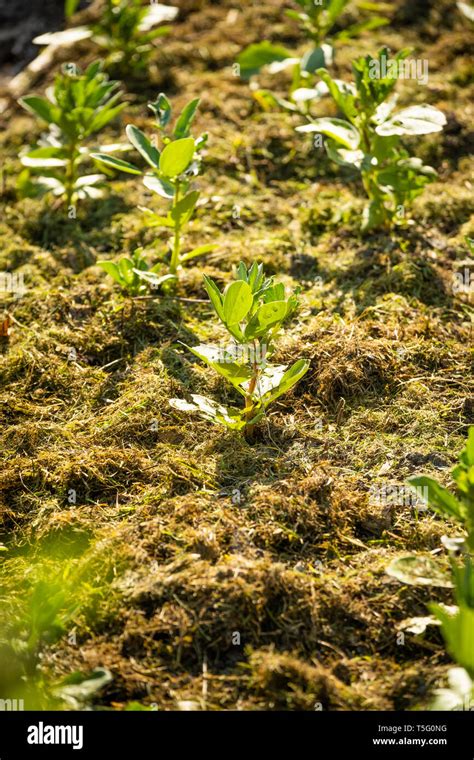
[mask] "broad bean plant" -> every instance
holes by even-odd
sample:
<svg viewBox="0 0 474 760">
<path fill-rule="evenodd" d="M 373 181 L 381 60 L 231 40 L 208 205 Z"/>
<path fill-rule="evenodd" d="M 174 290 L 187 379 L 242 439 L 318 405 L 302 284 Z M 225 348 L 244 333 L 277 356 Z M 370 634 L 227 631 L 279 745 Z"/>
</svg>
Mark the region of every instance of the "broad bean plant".
<svg viewBox="0 0 474 760">
<path fill-rule="evenodd" d="M 372 15 L 373 11 L 384 11 L 387 6 L 381 3 L 353 3 L 349 0 L 296 0 L 300 10 L 286 9 L 285 14 L 298 23 L 303 34 L 309 43 L 302 56 L 295 56 L 294 52 L 284 46 L 264 41 L 250 45 L 239 54 L 237 60 L 242 78 L 248 79 L 259 72 L 264 66 L 269 73 L 275 74 L 286 70 L 291 72 L 291 85 L 288 99 L 283 99 L 268 90 L 257 90 L 253 95 L 265 107 L 276 105 L 290 111 L 304 111 L 305 93 L 311 79 L 318 68 L 330 66 L 333 62 L 334 54 L 334 46 L 337 41 L 343 42 L 357 36 L 365 30 L 373 29 L 388 23 L 388 19 L 379 15 Z M 364 13 L 366 17 L 355 23 L 344 23 L 345 12 L 350 9 Z"/>
<path fill-rule="evenodd" d="M 171 274 L 159 275 L 160 263 L 150 267 L 144 257 L 142 248 L 137 248 L 131 257 L 126 256 L 121 258 L 116 262 L 104 260 L 96 262 L 119 286 L 122 293 L 131 297 L 143 295 L 150 289 L 158 288 L 166 282 L 176 279 Z"/>
<path fill-rule="evenodd" d="M 351 83 L 332 78 L 326 69 L 319 69 L 318 73 L 339 111 L 345 117 L 326 117 L 313 119 L 307 124 L 295 128 L 299 133 L 319 133 L 326 136 L 325 146 L 328 156 L 339 165 L 358 169 L 369 201 L 363 212 L 363 228 L 389 227 L 396 221 L 403 221 L 406 209 L 423 190 L 424 186 L 437 176 L 433 167 L 424 165 L 420 159 L 411 155 L 401 142 L 401 138 L 423 135 L 441 131 L 446 122 L 445 116 L 438 108 L 425 104 L 409 106 L 396 111 L 397 97 L 394 91 L 400 62 L 410 54 L 409 50 L 400 51 L 388 66 L 389 54 L 387 48 L 382 48 L 375 58 L 369 55 L 359 58 L 352 65 L 355 80 Z"/>
<path fill-rule="evenodd" d="M 93 39 L 106 53 L 106 65 L 117 67 L 120 75 L 143 74 L 147 71 L 154 40 L 169 34 L 170 26 L 155 26 L 161 22 L 174 19 L 178 11 L 172 7 L 156 3 L 143 4 L 142 0 L 106 0 L 105 7 L 98 21 L 91 28 Z"/>
<path fill-rule="evenodd" d="M 454 489 L 450 490 L 429 476 L 422 475 L 411 478 L 409 483 L 432 510 L 447 519 L 455 522 L 464 531 L 461 537 L 443 537 L 443 543 L 448 552 L 451 568 L 451 578 L 443 580 L 442 571 L 433 570 L 434 584 L 453 587 L 456 605 L 429 604 L 429 608 L 435 622 L 440 626 L 449 653 L 459 666 L 449 671 L 449 688 L 437 690 L 433 709 L 445 710 L 460 709 L 474 697 L 474 580 L 473 556 L 474 552 L 474 426 L 470 426 L 465 447 L 460 454 L 458 463 L 451 472 Z M 404 574 L 410 560 L 412 559 L 413 577 L 405 576 L 405 582 L 426 585 L 431 579 L 416 571 L 423 561 L 418 557 L 406 557 L 394 561 L 387 572 L 400 580 L 400 573 Z"/>
<path fill-rule="evenodd" d="M 172 233 L 169 244 L 169 273 L 175 275 L 185 262 L 215 249 L 215 244 L 206 244 L 183 252 L 183 236 L 185 229 L 192 217 L 200 195 L 199 191 L 191 188 L 193 178 L 202 171 L 202 160 L 201 151 L 207 140 L 207 133 L 195 139 L 189 132 L 199 104 L 199 99 L 194 99 L 186 105 L 175 121 L 171 130 L 172 107 L 167 97 L 162 92 L 155 102 L 148 104 L 155 117 L 155 140 L 149 138 L 136 126 L 128 125 L 126 129 L 128 140 L 148 165 L 148 170 L 144 172 L 134 164 L 104 153 L 94 153 L 94 158 L 107 167 L 142 176 L 144 185 L 167 202 L 169 209 L 166 215 L 159 215 L 145 207 L 147 225 L 168 228 Z M 159 140 L 161 144 L 160 148 L 156 147 Z"/>
<path fill-rule="evenodd" d="M 268 360 L 274 350 L 274 340 L 283 323 L 297 309 L 297 297 L 295 293 L 286 296 L 284 285 L 264 276 L 263 265 L 254 262 L 249 269 L 241 262 L 234 279 L 222 293 L 214 281 L 204 275 L 204 284 L 218 319 L 229 334 L 231 342 L 224 347 L 202 344 L 195 347 L 188 346 L 189 350 L 221 376 L 243 397 L 243 407 L 224 406 L 209 398 L 192 393 L 192 403 L 172 398 L 169 403 L 176 409 L 198 413 L 205 418 L 233 430 L 249 429 L 264 417 L 266 410 L 271 403 L 294 386 L 308 370 L 309 364 L 305 359 L 299 359 L 290 367 L 270 364 Z"/>
<path fill-rule="evenodd" d="M 50 193 L 63 199 L 68 206 L 83 198 L 96 198 L 102 195 L 100 187 L 105 175 L 83 171 L 84 163 L 91 163 L 92 149 L 87 144 L 87 139 L 100 131 L 116 117 L 125 107 L 126 103 L 120 103 L 119 82 L 110 80 L 102 70 L 101 61 L 94 62 L 82 73 L 75 65 L 67 64 L 56 78 L 54 86 L 47 91 L 46 97 L 29 95 L 20 99 L 20 104 L 47 126 L 47 130 L 42 136 L 37 146 L 22 153 L 21 161 L 28 171 L 28 176 L 23 175 L 20 179 L 20 186 L 25 194 L 38 195 Z"/>
<path fill-rule="evenodd" d="M 98 20 L 88 26 L 75 26 L 56 32 L 48 32 L 37 37 L 32 41 L 38 45 L 53 45 L 57 46 L 68 45 L 85 40 L 90 40 L 100 48 L 106 70 L 115 72 L 121 77 L 146 77 L 155 40 L 168 34 L 171 28 L 162 23 L 174 20 L 178 13 L 176 7 L 153 2 L 145 3 L 141 0 L 103 0 Z M 78 0 L 65 0 L 65 16 L 69 18 L 77 11 Z"/>
</svg>

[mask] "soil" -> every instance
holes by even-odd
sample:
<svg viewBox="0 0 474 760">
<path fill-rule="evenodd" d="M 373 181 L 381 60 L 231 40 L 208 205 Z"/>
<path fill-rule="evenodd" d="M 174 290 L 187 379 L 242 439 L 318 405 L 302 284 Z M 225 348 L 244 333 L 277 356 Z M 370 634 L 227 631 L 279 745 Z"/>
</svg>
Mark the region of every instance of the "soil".
<svg viewBox="0 0 474 760">
<path fill-rule="evenodd" d="M 472 76 L 469 55 L 474 35 L 451 2 L 435 3 L 415 15 L 407 2 L 394 2 L 394 23 L 339 48 L 336 75 L 350 79 L 350 61 L 363 51 L 411 46 L 431 63 L 428 86 L 400 82 L 400 105 L 429 101 L 448 116 L 446 131 L 410 141 L 410 150 L 435 167 L 439 176 L 413 205 L 412 223 L 391 233 L 360 234 L 360 218 L 364 197 L 357 177 L 334 167 L 294 130 L 299 120 L 283 112 L 261 110 L 248 85 L 233 74 L 232 65 L 242 46 L 266 38 L 301 49 L 305 45 L 282 0 L 208 3 L 186 0 L 170 35 L 158 42 L 148 80 L 124 80 L 128 108 L 102 139 L 106 143 L 120 141 L 127 122 L 151 130 L 146 103 L 164 88 L 177 110 L 196 95 L 202 100 L 194 131 L 210 133 L 205 172 L 198 180 L 202 200 L 189 236 L 189 245 L 217 242 L 219 248 L 184 271 L 176 298 L 125 301 L 95 261 L 117 258 L 143 244 L 151 261 L 166 248 L 167 233 L 144 227 L 140 206 L 164 207 L 133 176 L 116 175 L 104 200 L 82 202 L 73 221 L 49 201 L 19 197 L 19 150 L 40 138 L 39 125 L 15 103 L 2 115 L 3 192 L 0 198 L 0 270 L 23 272 L 28 292 L 18 299 L 2 297 L 13 327 L 0 355 L 2 483 L 2 619 L 0 657 L 0 697 L 11 697 L 29 667 L 28 707 L 51 705 L 53 690 L 63 678 L 105 667 L 113 679 L 92 698 L 95 707 L 119 709 L 252 709 L 405 710 L 426 706 L 451 665 L 438 629 L 430 626 L 424 636 L 400 635 L 405 619 L 426 614 L 429 601 L 452 602 L 450 590 L 403 585 L 385 573 L 391 561 L 406 554 L 431 552 L 443 562 L 441 536 L 456 534 L 455 527 L 430 512 L 399 504 L 381 506 L 371 500 L 371 488 L 405 484 L 407 477 L 424 471 L 446 483 L 474 416 L 472 296 L 452 291 L 454 271 L 468 255 L 463 238 L 474 235 L 472 179 Z M 230 393 L 181 344 L 222 339 L 201 285 L 203 271 L 225 285 L 238 261 L 258 260 L 289 287 L 301 286 L 299 314 L 281 335 L 277 359 L 284 364 L 305 356 L 311 368 L 295 390 L 277 401 L 252 442 L 172 409 L 167 399 L 202 393 L 225 403 Z M 38 620 L 44 614 L 39 661 L 25 663 L 22 641 Z M 59 23 L 58 4 L 43 2 L 35 34 Z M 30 55 L 30 47 L 9 42 L 6 58 L 14 67 Z M 73 59 L 84 66 L 97 55 L 90 43 L 81 43 Z M 34 86 L 38 94 L 54 80 L 54 66 Z M 451 28 L 438 21 L 443 11 Z"/>
</svg>

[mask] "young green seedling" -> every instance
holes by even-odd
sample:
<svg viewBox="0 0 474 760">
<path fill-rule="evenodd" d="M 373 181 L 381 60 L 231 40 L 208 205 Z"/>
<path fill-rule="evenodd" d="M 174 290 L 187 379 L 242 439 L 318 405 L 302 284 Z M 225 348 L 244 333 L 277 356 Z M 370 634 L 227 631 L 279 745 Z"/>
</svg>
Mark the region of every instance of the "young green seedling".
<svg viewBox="0 0 474 760">
<path fill-rule="evenodd" d="M 449 676 L 451 688 L 439 690 L 435 704 L 436 709 L 455 709 L 451 705 L 456 705 L 463 696 L 459 691 L 464 691 L 469 698 L 474 692 L 473 684 L 474 674 L 474 572 L 473 563 L 474 541 L 474 426 L 470 426 L 466 445 L 459 457 L 459 463 L 452 471 L 452 478 L 455 484 L 455 491 L 449 490 L 430 477 L 420 475 L 407 481 L 428 506 L 444 518 L 457 522 L 466 531 L 463 538 L 443 538 L 443 542 L 449 553 L 452 575 L 452 584 L 442 578 L 442 571 L 432 585 L 454 586 L 456 607 L 430 603 L 429 608 L 434 616 L 433 621 L 440 624 L 448 651 L 455 661 L 464 669 L 464 673 L 459 669 L 452 669 Z M 398 570 L 401 561 L 407 565 L 407 557 L 392 563 L 387 572 L 400 578 Z M 408 575 L 405 582 L 426 584 L 429 578 L 415 576 L 412 580 Z M 420 557 L 413 557 L 413 569 L 420 561 Z"/>
<path fill-rule="evenodd" d="M 26 96 L 18 100 L 23 107 L 48 125 L 48 132 L 42 136 L 39 146 L 22 154 L 21 163 L 30 170 L 28 178 L 22 177 L 21 181 L 38 196 L 48 192 L 64 199 L 68 207 L 79 199 L 100 197 L 102 193 L 98 186 L 105 178 L 102 174 L 84 174 L 81 165 L 91 158 L 91 149 L 84 144 L 90 136 L 98 132 L 118 115 L 127 104 L 118 102 L 121 96 L 118 82 L 109 80 L 98 61 L 90 65 L 83 74 L 74 66 L 67 64 L 56 78 L 53 88 L 47 92 L 47 97 Z M 41 168 L 41 176 L 30 173 Z"/>
<path fill-rule="evenodd" d="M 177 8 L 156 3 L 145 4 L 140 0 L 106 0 L 105 7 L 97 23 L 91 27 L 93 34 L 93 40 L 101 46 L 107 52 L 106 65 L 117 67 L 121 75 L 142 74 L 147 71 L 154 40 L 169 33 L 170 26 L 159 26 L 155 28 L 157 24 L 174 19 L 178 12 Z"/>
<path fill-rule="evenodd" d="M 296 293 L 286 297 L 283 283 L 274 284 L 273 278 L 265 278 L 262 265 L 253 264 L 249 269 L 240 262 L 235 279 L 222 294 L 215 282 L 204 275 L 205 287 L 218 317 L 233 341 L 223 348 L 215 345 L 199 345 L 188 349 L 227 380 L 244 399 L 243 408 L 223 406 L 210 399 L 196 394 L 192 394 L 193 404 L 179 399 L 171 399 L 170 403 L 175 409 L 198 412 L 205 418 L 234 430 L 248 429 L 263 418 L 268 406 L 276 399 L 295 385 L 308 370 L 309 364 L 305 359 L 298 359 L 289 369 L 281 365 L 273 365 L 268 362 L 274 348 L 274 340 L 283 323 L 297 308 Z"/>
<path fill-rule="evenodd" d="M 143 256 L 143 248 L 138 248 L 131 257 L 122 257 L 118 262 L 104 261 L 98 261 L 97 264 L 118 283 L 122 292 L 132 297 L 141 295 L 147 292 L 149 288 L 154 289 L 158 288 L 166 282 L 176 278 L 172 275 L 168 274 L 164 275 L 158 275 L 159 264 L 149 268 L 147 261 Z"/>
<path fill-rule="evenodd" d="M 162 22 L 173 21 L 178 13 L 178 8 L 154 2 L 146 3 L 141 0 L 103 0 L 99 19 L 91 26 L 76 26 L 57 32 L 45 33 L 35 38 L 33 42 L 38 45 L 68 45 L 87 39 L 98 45 L 105 56 L 104 66 L 108 70 L 118 73 L 119 77 L 146 76 L 154 40 L 168 34 L 170 30 L 170 26 L 161 26 Z M 65 0 L 65 14 L 68 18 L 77 10 L 78 0 Z"/>
<path fill-rule="evenodd" d="M 340 165 L 358 169 L 369 201 L 363 213 L 363 229 L 369 229 L 381 226 L 387 227 L 404 218 L 406 208 L 423 190 L 424 186 L 437 175 L 432 167 L 423 165 L 420 159 L 410 156 L 400 142 L 402 136 L 424 135 L 441 131 L 447 120 L 441 111 L 429 105 L 414 105 L 393 113 L 397 96 L 393 94 L 401 62 L 409 55 L 409 50 L 400 51 L 393 60 L 389 60 L 387 48 L 382 48 L 375 59 L 369 55 L 358 59 L 353 63 L 354 83 L 348 83 L 332 78 L 325 69 L 319 69 L 318 73 L 327 87 L 332 98 L 345 118 L 318 118 L 305 125 L 295 128 L 302 133 L 315 132 L 326 136 L 325 145 L 328 156 Z"/>
<path fill-rule="evenodd" d="M 466 447 L 461 452 L 458 465 L 453 469 L 451 474 L 456 487 L 456 495 L 429 476 L 418 476 L 410 479 L 409 484 L 424 495 L 424 499 L 431 508 L 445 518 L 455 520 L 465 529 L 467 535 L 466 542 L 469 551 L 474 552 L 474 426 L 470 426 Z"/>
<path fill-rule="evenodd" d="M 275 45 L 265 41 L 251 45 L 241 52 L 237 59 L 241 77 L 247 79 L 256 74 L 265 66 L 270 73 L 277 73 L 283 70 L 291 70 L 292 82 L 288 100 L 283 100 L 266 90 L 259 90 L 254 93 L 256 99 L 266 106 L 276 104 L 290 111 L 305 111 L 304 104 L 310 78 L 318 68 L 331 66 L 334 54 L 334 43 L 338 40 L 342 42 L 358 35 L 365 30 L 373 29 L 388 23 L 388 19 L 378 16 L 370 16 L 357 23 L 344 26 L 341 17 L 348 8 L 351 0 L 296 0 L 301 10 L 286 9 L 285 14 L 298 22 L 301 30 L 310 43 L 302 57 L 296 56 L 292 51 L 280 45 Z M 388 8 L 385 4 L 370 3 L 370 8 L 365 2 L 352 4 L 360 6 L 360 10 L 383 11 Z"/>
<path fill-rule="evenodd" d="M 173 129 L 169 128 L 172 115 L 171 103 L 162 92 L 155 103 L 150 103 L 149 107 L 155 115 L 155 127 L 162 144 L 160 150 L 157 146 L 157 141 L 150 140 L 140 129 L 133 125 L 127 125 L 126 132 L 129 141 L 148 165 L 149 169 L 144 174 L 137 166 L 109 155 L 97 153 L 93 157 L 107 167 L 142 176 L 144 185 L 167 201 L 170 207 L 166 216 L 156 214 L 149 209 L 142 209 L 145 213 L 148 226 L 166 227 L 173 232 L 170 240 L 169 271 L 174 276 L 185 262 L 217 248 L 214 244 L 203 245 L 183 253 L 183 233 L 193 214 L 200 195 L 199 191 L 191 189 L 192 179 L 201 172 L 202 164 L 201 151 L 207 140 L 207 133 L 195 139 L 190 134 L 191 125 L 199 103 L 199 98 L 189 102 L 175 121 Z"/>
<path fill-rule="evenodd" d="M 474 679 L 474 570 L 473 566 L 474 542 L 474 426 L 470 426 L 465 448 L 461 452 L 458 465 L 452 470 L 452 478 L 457 487 L 455 495 L 428 476 L 413 477 L 409 482 L 414 488 L 425 488 L 427 505 L 447 519 L 453 519 L 462 525 L 466 532 L 465 545 L 455 538 L 444 542 L 451 550 L 451 563 L 457 610 L 454 614 L 440 605 L 430 604 L 430 610 L 440 622 L 448 651 L 455 661 L 465 669 L 470 679 Z M 457 558 L 460 550 L 462 561 Z"/>
</svg>

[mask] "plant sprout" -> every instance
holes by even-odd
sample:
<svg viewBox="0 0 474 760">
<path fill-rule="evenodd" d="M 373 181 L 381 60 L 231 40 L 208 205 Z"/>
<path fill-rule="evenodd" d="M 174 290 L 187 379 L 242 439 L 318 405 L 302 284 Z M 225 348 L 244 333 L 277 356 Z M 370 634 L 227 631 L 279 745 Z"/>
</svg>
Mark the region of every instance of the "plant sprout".
<svg viewBox="0 0 474 760">
<path fill-rule="evenodd" d="M 147 292 L 148 288 L 157 288 L 166 282 L 176 278 L 170 274 L 159 276 L 157 272 L 159 264 L 152 267 L 149 267 L 143 255 L 143 248 L 138 248 L 131 257 L 122 257 L 117 263 L 109 261 L 98 261 L 97 263 L 107 274 L 111 276 L 120 287 L 123 292 L 132 297 L 141 295 Z"/>
<path fill-rule="evenodd" d="M 159 26 L 162 22 L 174 20 L 178 13 L 178 8 L 153 2 L 145 5 L 141 0 L 104 0 L 100 10 L 100 16 L 96 23 L 86 26 L 77 26 L 56 32 L 46 33 L 35 38 L 33 42 L 38 45 L 68 46 L 87 38 L 100 47 L 105 55 L 104 65 L 107 70 L 114 69 L 123 77 L 133 75 L 146 75 L 154 40 L 168 34 L 170 30 L 170 26 Z M 65 14 L 68 19 L 77 10 L 78 0 L 65 0 Z"/>
<path fill-rule="evenodd" d="M 37 147 L 21 154 L 21 162 L 29 171 L 28 179 L 20 178 L 28 192 L 39 195 L 49 192 L 64 199 L 68 207 L 78 199 L 101 197 L 101 192 L 98 186 L 105 177 L 101 174 L 86 174 L 82 172 L 82 164 L 91 159 L 91 151 L 85 144 L 86 139 L 98 132 L 109 123 L 122 111 L 126 104 L 118 102 L 121 96 L 118 82 L 109 80 L 101 68 L 101 62 L 97 61 L 89 66 L 83 74 L 74 66 L 66 65 L 55 81 L 54 87 L 49 90 L 46 98 L 31 95 L 21 98 L 19 102 L 27 110 L 48 125 L 48 131 L 43 135 Z M 29 174 L 36 169 L 41 169 L 41 175 Z"/>
<path fill-rule="evenodd" d="M 274 284 L 273 278 L 265 278 L 262 265 L 254 262 L 249 269 L 240 262 L 235 279 L 222 294 L 214 281 L 204 275 L 205 287 L 217 316 L 230 335 L 232 342 L 224 348 L 213 345 L 188 346 L 190 351 L 228 381 L 244 400 L 243 408 L 226 407 L 200 395 L 192 394 L 193 403 L 171 398 L 170 405 L 179 410 L 197 412 L 205 418 L 234 430 L 251 429 L 265 414 L 267 407 L 280 396 L 289 390 L 301 379 L 308 369 L 309 363 L 303 359 L 297 360 L 289 369 L 281 365 L 273 365 L 267 362 L 274 349 L 274 340 L 283 323 L 297 308 L 296 293 L 286 297 L 283 283 Z"/>
<path fill-rule="evenodd" d="M 372 15 L 356 23 L 337 28 L 341 23 L 341 18 L 350 4 L 350 0 L 296 0 L 300 10 L 287 9 L 285 12 L 288 17 L 297 21 L 303 34 L 310 43 L 302 57 L 296 56 L 290 49 L 264 41 L 249 46 L 239 54 L 237 60 L 242 78 L 248 79 L 266 67 L 269 73 L 278 73 L 285 70 L 291 70 L 292 78 L 289 100 L 282 100 L 267 90 L 259 90 L 254 93 L 256 99 L 264 105 L 278 105 L 290 111 L 299 111 L 298 91 L 306 88 L 311 77 L 318 68 L 330 66 L 333 62 L 335 41 L 344 42 L 358 35 L 365 30 L 371 30 L 388 23 L 388 19 Z M 360 2 L 355 4 L 359 10 L 384 11 L 389 7 L 385 4 Z"/>
<path fill-rule="evenodd" d="M 106 0 L 105 7 L 97 23 L 92 26 L 93 40 L 107 52 L 106 64 L 117 66 L 123 75 L 133 73 L 142 73 L 147 70 L 154 40 L 168 34 L 170 30 L 170 26 L 155 26 L 163 21 L 168 21 L 174 19 L 178 12 L 177 8 L 156 3 L 144 5 L 142 0 Z"/>
<path fill-rule="evenodd" d="M 169 247 L 169 273 L 175 275 L 185 262 L 215 249 L 215 244 L 206 244 L 183 253 L 183 233 L 193 214 L 200 195 L 199 191 L 191 189 L 192 179 L 201 172 L 202 164 L 201 151 L 207 140 L 207 133 L 195 139 L 189 134 L 199 103 L 199 99 L 190 100 L 175 121 L 173 129 L 169 128 L 172 112 L 171 104 L 162 92 L 156 102 L 148 104 L 155 117 L 155 126 L 162 143 L 161 151 L 140 129 L 133 125 L 128 125 L 126 129 L 127 139 L 149 166 L 148 171 L 143 174 L 142 170 L 130 163 L 106 154 L 96 153 L 93 157 L 107 167 L 138 175 L 143 175 L 143 182 L 145 186 L 166 200 L 170 207 L 166 216 L 159 215 L 148 209 L 144 209 L 148 226 L 164 227 L 172 231 Z"/>
<path fill-rule="evenodd" d="M 466 535 L 461 538 L 443 538 L 443 544 L 448 550 L 451 567 L 451 581 L 444 580 L 434 564 L 430 577 L 421 578 L 417 570 L 423 561 L 421 557 L 405 557 L 394 561 L 386 572 L 410 584 L 434 585 L 454 587 L 456 606 L 450 607 L 439 604 L 430 604 L 429 608 L 433 616 L 433 622 L 440 624 L 449 654 L 462 667 L 453 669 L 449 673 L 450 688 L 437 691 L 433 709 L 459 709 L 459 703 L 467 696 L 474 695 L 473 681 L 474 677 L 474 571 L 473 562 L 474 540 L 474 426 L 470 426 L 465 448 L 461 451 L 458 464 L 451 472 L 455 487 L 454 493 L 429 476 L 415 476 L 408 481 L 430 508 L 443 517 L 457 522 L 465 531 Z M 406 573 L 410 559 L 414 576 Z"/>
<path fill-rule="evenodd" d="M 369 229 L 381 226 L 389 226 L 404 214 L 405 209 L 423 190 L 424 186 L 437 176 L 433 167 L 423 165 L 421 160 L 410 155 L 400 142 L 400 137 L 423 135 L 441 131 L 446 122 L 444 113 L 430 105 L 413 105 L 394 113 L 397 99 L 393 92 L 398 79 L 391 73 L 409 53 L 409 49 L 400 51 L 393 60 L 396 66 L 387 68 L 388 49 L 382 48 L 375 59 L 369 55 L 358 59 L 353 63 L 354 83 L 348 83 L 332 78 L 325 69 L 319 69 L 318 73 L 345 119 L 327 117 L 315 119 L 305 125 L 296 128 L 299 133 L 319 133 L 326 136 L 325 146 L 328 156 L 338 164 L 347 167 L 355 168 L 360 172 L 365 191 L 369 199 L 363 214 L 363 229 Z"/>
<path fill-rule="evenodd" d="M 417 476 L 409 480 L 410 485 L 417 490 L 421 489 L 425 496 L 425 500 L 432 509 L 445 518 L 454 520 L 461 524 L 467 534 L 466 542 L 470 551 L 474 552 L 474 426 L 470 426 L 467 443 L 459 457 L 459 463 L 452 471 L 452 478 L 456 486 L 456 495 L 429 476 Z"/>
</svg>

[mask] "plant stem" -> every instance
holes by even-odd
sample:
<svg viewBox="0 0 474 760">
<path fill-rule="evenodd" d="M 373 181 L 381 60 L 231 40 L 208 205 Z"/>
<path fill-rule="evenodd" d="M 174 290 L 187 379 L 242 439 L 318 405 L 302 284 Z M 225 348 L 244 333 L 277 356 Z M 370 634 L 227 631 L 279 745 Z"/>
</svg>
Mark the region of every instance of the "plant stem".
<svg viewBox="0 0 474 760">
<path fill-rule="evenodd" d="M 253 413 L 254 406 L 254 402 L 252 397 L 255 391 L 257 384 L 259 372 L 259 368 L 257 363 L 257 359 L 255 353 L 252 364 L 252 369 L 253 373 L 249 383 L 249 387 L 245 399 L 245 406 L 244 413 L 246 419 L 250 419 Z M 255 341 L 254 343 L 254 350 L 255 352 Z"/>
<path fill-rule="evenodd" d="M 176 275 L 179 264 L 180 258 L 180 232 L 181 228 L 177 220 L 176 220 L 175 224 L 173 246 L 170 264 L 170 274 Z M 179 201 L 180 189 L 178 180 L 175 186 L 175 192 L 173 202 L 173 209 Z"/>
<path fill-rule="evenodd" d="M 69 208 L 72 202 L 74 187 L 76 180 L 76 169 L 75 165 L 76 159 L 76 144 L 74 140 L 70 145 L 66 175 L 65 185 L 66 191 L 66 206 Z"/>
</svg>

